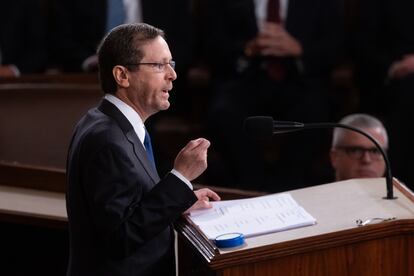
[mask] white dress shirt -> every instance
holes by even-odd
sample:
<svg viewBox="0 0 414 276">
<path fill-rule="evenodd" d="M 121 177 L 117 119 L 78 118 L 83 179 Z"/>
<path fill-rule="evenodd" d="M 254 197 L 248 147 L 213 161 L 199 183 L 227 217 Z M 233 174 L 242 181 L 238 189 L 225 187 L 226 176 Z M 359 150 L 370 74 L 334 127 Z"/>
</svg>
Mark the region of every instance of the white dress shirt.
<svg viewBox="0 0 414 276">
<path fill-rule="evenodd" d="M 255 12 L 257 21 L 257 25 L 259 29 L 259 31 L 262 27 L 267 18 L 267 8 L 268 0 L 254 0 L 255 8 Z M 280 6 L 280 17 L 283 23 L 285 21 L 287 17 L 288 3 L 289 0 L 279 0 Z"/>
<path fill-rule="evenodd" d="M 141 4 L 141 0 L 123 0 L 123 3 L 126 17 L 125 18 L 125 23 L 136 23 L 143 22 L 142 8 Z"/>
</svg>

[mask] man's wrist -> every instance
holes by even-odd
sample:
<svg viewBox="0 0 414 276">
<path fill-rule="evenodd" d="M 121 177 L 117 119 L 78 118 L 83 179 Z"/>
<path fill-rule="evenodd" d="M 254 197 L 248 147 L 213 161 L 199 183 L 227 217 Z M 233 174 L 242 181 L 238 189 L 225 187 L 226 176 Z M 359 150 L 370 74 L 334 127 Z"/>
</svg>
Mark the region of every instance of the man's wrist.
<svg viewBox="0 0 414 276">
<path fill-rule="evenodd" d="M 171 173 L 178 177 L 181 180 L 192 190 L 193 190 L 193 186 L 190 181 L 179 172 L 177 170 L 173 169 L 172 169 Z"/>
</svg>

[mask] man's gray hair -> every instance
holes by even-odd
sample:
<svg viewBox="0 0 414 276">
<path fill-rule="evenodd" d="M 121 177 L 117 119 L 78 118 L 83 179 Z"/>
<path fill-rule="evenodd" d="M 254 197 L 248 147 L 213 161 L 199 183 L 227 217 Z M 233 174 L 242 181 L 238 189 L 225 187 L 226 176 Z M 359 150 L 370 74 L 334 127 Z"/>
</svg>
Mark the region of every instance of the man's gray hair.
<svg viewBox="0 0 414 276">
<path fill-rule="evenodd" d="M 385 148 L 388 148 L 388 137 L 387 132 L 382 122 L 378 119 L 373 116 L 366 114 L 360 113 L 356 113 L 344 117 L 339 123 L 360 129 L 364 131 L 365 129 L 376 128 L 380 129 L 380 133 L 385 139 Z M 333 132 L 332 147 L 333 148 L 339 145 L 346 131 L 352 131 L 342 128 L 335 128 Z"/>
</svg>

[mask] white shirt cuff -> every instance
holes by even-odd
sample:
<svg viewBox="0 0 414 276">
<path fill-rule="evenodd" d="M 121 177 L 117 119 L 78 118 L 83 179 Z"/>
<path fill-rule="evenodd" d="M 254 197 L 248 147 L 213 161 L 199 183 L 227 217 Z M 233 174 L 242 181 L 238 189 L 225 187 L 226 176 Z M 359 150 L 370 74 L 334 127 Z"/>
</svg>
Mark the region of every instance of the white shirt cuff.
<svg viewBox="0 0 414 276">
<path fill-rule="evenodd" d="M 193 187 L 190 181 L 187 179 L 180 173 L 177 170 L 173 169 L 172 169 L 171 173 L 178 177 L 181 180 L 192 190 L 193 190 Z"/>
</svg>

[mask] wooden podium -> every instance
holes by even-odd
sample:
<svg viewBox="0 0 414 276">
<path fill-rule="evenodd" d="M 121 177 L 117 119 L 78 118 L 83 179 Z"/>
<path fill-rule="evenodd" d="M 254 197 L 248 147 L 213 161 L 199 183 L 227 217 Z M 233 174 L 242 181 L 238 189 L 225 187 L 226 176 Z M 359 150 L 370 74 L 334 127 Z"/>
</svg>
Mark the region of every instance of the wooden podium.
<svg viewBox="0 0 414 276">
<path fill-rule="evenodd" d="M 403 185 L 394 181 L 394 193 L 398 198 L 394 200 L 385 200 L 385 179 L 358 179 L 338 182 L 291 191 L 293 198 L 318 220 L 316 225 L 249 238 L 243 247 L 229 250 L 219 250 L 208 240 L 184 217 L 176 226 L 179 239 L 179 275 L 247 275 L 288 275 L 324 275 L 328 276 L 355 275 L 414 275 L 414 195 Z M 364 221 L 375 218 L 393 219 L 387 221 L 373 220 L 373 222 L 364 226 L 357 226 L 356 220 Z"/>
</svg>

